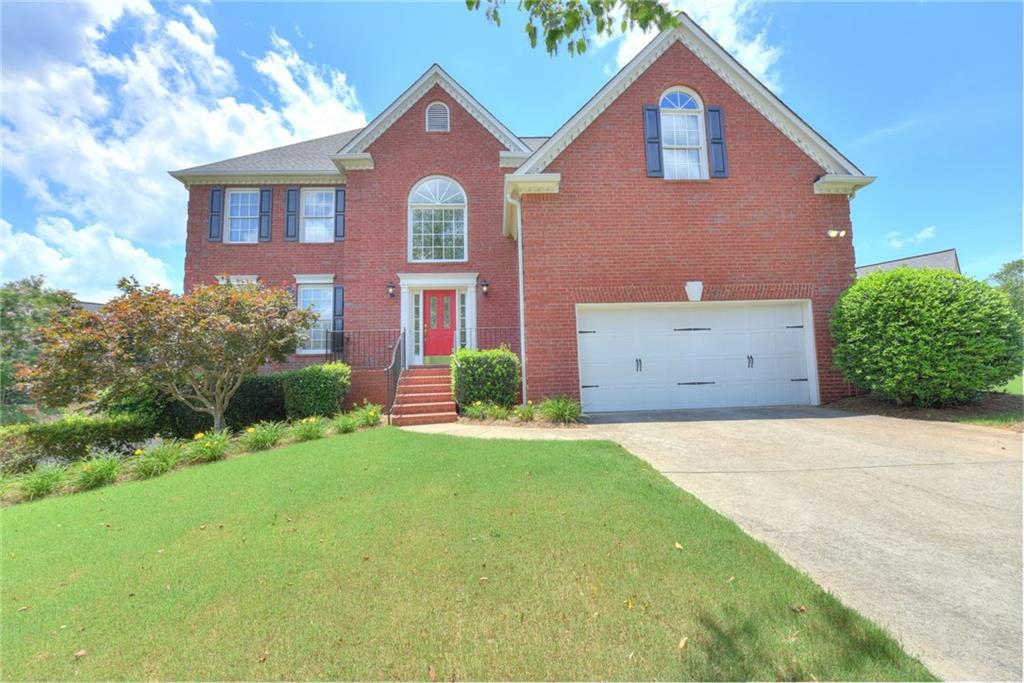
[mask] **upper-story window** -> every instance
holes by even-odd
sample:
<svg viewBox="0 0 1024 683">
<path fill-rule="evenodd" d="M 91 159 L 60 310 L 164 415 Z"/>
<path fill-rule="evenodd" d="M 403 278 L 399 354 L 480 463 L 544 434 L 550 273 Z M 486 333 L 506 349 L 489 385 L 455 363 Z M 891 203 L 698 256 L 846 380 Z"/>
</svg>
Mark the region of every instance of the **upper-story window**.
<svg viewBox="0 0 1024 683">
<path fill-rule="evenodd" d="M 449 132 L 450 128 L 450 114 L 448 106 L 442 102 L 431 102 L 426 109 L 426 132 Z"/>
<path fill-rule="evenodd" d="M 227 190 L 227 211 L 225 215 L 227 241 L 231 243 L 257 243 L 258 239 L 260 200 L 259 189 L 247 190 Z"/>
<path fill-rule="evenodd" d="M 685 88 L 678 87 L 670 90 L 663 95 L 660 101 L 661 142 L 664 166 L 664 179 L 703 179 L 708 177 L 705 145 L 704 116 L 704 108 L 697 94 Z"/>
<path fill-rule="evenodd" d="M 452 261 L 467 261 L 467 200 L 465 192 L 455 181 L 444 177 L 431 177 L 420 182 L 412 190 L 409 201 L 409 260 L 421 262 Z"/>
<path fill-rule="evenodd" d="M 299 236 L 300 242 L 315 243 L 333 242 L 335 238 L 335 189 L 303 189 L 301 193 L 301 200 L 302 204 Z"/>
</svg>

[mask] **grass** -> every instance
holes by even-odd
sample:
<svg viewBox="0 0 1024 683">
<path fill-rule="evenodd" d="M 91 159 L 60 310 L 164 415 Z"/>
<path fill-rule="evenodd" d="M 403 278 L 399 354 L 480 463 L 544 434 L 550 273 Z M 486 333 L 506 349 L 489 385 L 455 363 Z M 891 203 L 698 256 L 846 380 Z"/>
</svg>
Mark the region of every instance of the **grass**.
<svg viewBox="0 0 1024 683">
<path fill-rule="evenodd" d="M 1019 395 L 1024 395 L 1024 376 L 1019 376 L 1004 385 L 1000 390 L 1010 394 Z"/>
<path fill-rule="evenodd" d="M 931 675 L 881 630 L 845 607 L 740 529 L 612 443 L 491 441 L 422 435 L 386 428 L 298 444 L 67 497 L 47 499 L 0 510 L 4 539 L 2 562 L 3 679 L 426 679 L 432 667 L 439 679 L 924 679 Z"/>
</svg>

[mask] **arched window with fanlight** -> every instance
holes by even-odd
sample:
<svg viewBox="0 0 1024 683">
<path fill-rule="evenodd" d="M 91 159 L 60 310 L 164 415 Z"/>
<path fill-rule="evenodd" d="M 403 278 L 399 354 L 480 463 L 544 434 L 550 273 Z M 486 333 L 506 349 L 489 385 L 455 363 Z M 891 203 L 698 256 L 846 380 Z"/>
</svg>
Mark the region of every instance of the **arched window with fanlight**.
<svg viewBox="0 0 1024 683">
<path fill-rule="evenodd" d="M 458 183 L 448 177 L 436 176 L 421 180 L 411 191 L 409 201 L 409 261 L 417 262 L 467 261 L 467 200 L 465 192 Z"/>
<path fill-rule="evenodd" d="M 663 94 L 659 104 L 661 141 L 664 169 L 664 179 L 703 179 L 708 177 L 706 146 L 704 124 L 704 107 L 698 95 L 689 89 L 676 86 Z"/>
</svg>

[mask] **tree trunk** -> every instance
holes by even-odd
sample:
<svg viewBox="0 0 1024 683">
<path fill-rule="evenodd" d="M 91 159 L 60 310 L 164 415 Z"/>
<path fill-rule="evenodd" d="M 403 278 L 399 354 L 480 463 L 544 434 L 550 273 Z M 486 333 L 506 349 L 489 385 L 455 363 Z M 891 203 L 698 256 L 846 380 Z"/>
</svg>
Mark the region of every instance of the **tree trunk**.
<svg viewBox="0 0 1024 683">
<path fill-rule="evenodd" d="M 225 423 L 224 416 L 224 412 L 222 409 L 218 409 L 213 412 L 213 416 L 214 422 L 213 427 L 214 431 L 220 431 L 224 429 Z"/>
</svg>

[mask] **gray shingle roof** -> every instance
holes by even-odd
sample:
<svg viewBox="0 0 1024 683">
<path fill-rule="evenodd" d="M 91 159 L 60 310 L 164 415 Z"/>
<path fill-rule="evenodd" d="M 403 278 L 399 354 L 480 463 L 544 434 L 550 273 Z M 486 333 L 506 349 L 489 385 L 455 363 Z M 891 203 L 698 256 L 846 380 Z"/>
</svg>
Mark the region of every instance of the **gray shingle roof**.
<svg viewBox="0 0 1024 683">
<path fill-rule="evenodd" d="M 939 268 L 961 273 L 955 248 L 946 250 L 855 267 L 857 276 L 861 277 L 873 272 L 891 270 L 902 267 L 919 268 Z"/>
<path fill-rule="evenodd" d="M 362 129 L 357 129 L 306 141 L 291 144 L 271 149 L 172 172 L 172 176 L 210 175 L 240 173 L 244 174 L 255 173 L 280 174 L 281 173 L 338 172 L 330 157 L 334 155 Z M 526 137 L 521 139 L 531 150 L 535 150 L 548 139 L 544 137 Z"/>
</svg>

